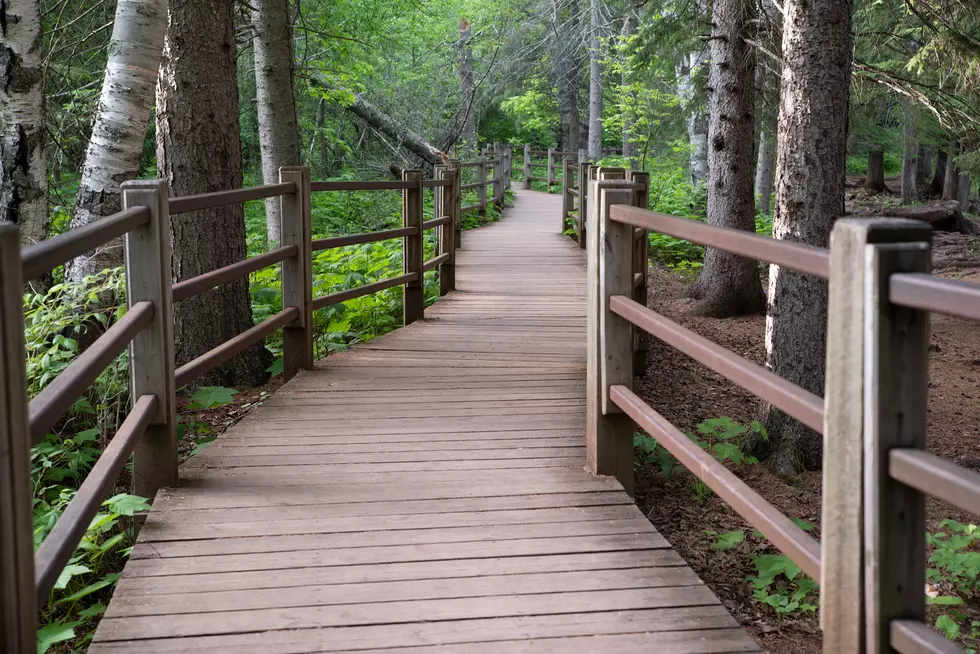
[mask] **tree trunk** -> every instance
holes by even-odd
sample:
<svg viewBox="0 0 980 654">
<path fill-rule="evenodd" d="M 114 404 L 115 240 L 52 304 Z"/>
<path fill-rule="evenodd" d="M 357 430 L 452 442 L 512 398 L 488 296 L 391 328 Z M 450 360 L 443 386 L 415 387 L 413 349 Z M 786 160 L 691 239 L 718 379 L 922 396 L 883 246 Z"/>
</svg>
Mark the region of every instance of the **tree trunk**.
<svg viewBox="0 0 980 654">
<path fill-rule="evenodd" d="M 755 186 L 757 199 L 756 210 L 767 215 L 771 213 L 772 196 L 774 181 L 776 144 L 773 135 L 763 129 L 760 134 Z"/>
<path fill-rule="evenodd" d="M 876 145 L 869 148 L 867 175 L 865 181 L 865 187 L 869 192 L 876 193 L 880 193 L 885 190 L 884 163 L 884 152 L 882 146 Z"/>
<path fill-rule="evenodd" d="M 904 147 L 902 173 L 902 204 L 910 204 L 916 201 L 918 197 L 917 175 L 918 167 L 917 157 L 919 153 L 919 149 L 916 134 L 916 125 L 910 102 L 906 101 L 904 105 Z"/>
<path fill-rule="evenodd" d="M 296 105 L 292 74 L 292 21 L 287 0 L 251 0 L 256 83 L 256 97 L 263 180 L 264 184 L 279 183 L 279 167 L 299 165 L 299 131 L 296 115 Z M 267 237 L 269 242 L 279 242 L 281 238 L 281 219 L 279 198 L 270 198 L 265 201 L 266 210 Z"/>
<path fill-rule="evenodd" d="M 920 197 L 926 193 L 930 175 L 932 171 L 932 149 L 928 146 L 920 146 L 919 149 L 916 162 L 916 188 Z"/>
<path fill-rule="evenodd" d="M 690 176 L 692 184 L 696 186 L 705 181 L 709 175 L 708 158 L 708 117 L 696 89 L 697 70 L 705 64 L 706 58 L 703 52 L 693 52 L 683 56 L 678 69 L 677 93 L 683 104 L 687 116 L 686 123 L 690 149 Z"/>
<path fill-rule="evenodd" d="M 48 187 L 44 144 L 45 140 L 44 103 L 41 56 L 41 26 L 38 0 L 5 0 L 0 3 L 0 220 L 18 225 L 21 243 L 28 244 L 39 242 L 46 237 L 48 229 L 47 200 Z"/>
<path fill-rule="evenodd" d="M 947 166 L 949 158 L 948 154 L 944 151 L 940 149 L 937 154 L 935 171 L 929 187 L 928 196 L 937 198 L 942 196 L 945 181 Z"/>
<path fill-rule="evenodd" d="M 955 162 L 954 157 L 959 153 L 959 146 L 955 141 L 952 145 L 945 169 L 945 175 L 943 183 L 942 199 L 946 201 L 951 201 L 956 199 L 957 195 L 957 183 L 959 175 L 958 167 Z"/>
<path fill-rule="evenodd" d="M 816 3 L 805 0 L 789 0 L 784 4 L 783 67 L 777 156 L 774 237 L 827 248 L 833 222 L 844 213 L 846 135 L 852 59 L 851 22 L 851 0 L 826 0 Z M 766 335 L 767 366 L 779 376 L 819 395 L 823 395 L 827 312 L 827 283 L 815 278 L 774 266 L 770 267 L 769 300 Z M 775 472 L 792 473 L 801 469 L 820 469 L 822 454 L 821 437 L 771 405 L 766 407 L 764 419 L 773 449 L 770 462 Z"/>
<path fill-rule="evenodd" d="M 634 130 L 636 121 L 637 96 L 632 87 L 635 79 L 632 68 L 633 37 L 638 24 L 638 15 L 636 10 L 632 5 L 628 5 L 621 30 L 619 51 L 622 74 L 621 82 L 624 92 L 622 100 L 623 104 L 623 112 L 622 121 L 623 125 L 622 146 L 624 159 L 630 161 L 632 167 L 636 167 L 636 147 Z"/>
<path fill-rule="evenodd" d="M 154 102 L 154 93 L 167 24 L 167 0 L 118 0 L 113 31 L 97 115 L 87 151 L 71 227 L 78 228 L 120 211 L 122 206 L 121 183 L 138 177 L 147 130 Z M 77 258 L 69 267 L 69 275 L 77 281 L 85 275 L 121 265 L 123 257 L 121 240 L 115 240 L 90 255 Z"/>
<path fill-rule="evenodd" d="M 322 177 L 330 177 L 329 166 L 328 150 L 326 138 L 324 131 L 325 123 L 325 116 L 326 98 L 320 98 L 317 105 L 316 125 L 317 133 L 316 139 L 319 151 L 320 173 Z"/>
<path fill-rule="evenodd" d="M 748 43 L 752 38 L 756 15 L 755 0 L 714 0 L 713 7 L 709 85 L 709 167 L 713 172 L 708 184 L 707 223 L 754 232 L 756 227 L 753 189 L 755 121 L 755 78 L 756 56 L 754 47 Z M 708 248 L 699 282 L 691 293 L 700 300 L 694 308 L 694 313 L 721 318 L 746 313 L 760 313 L 766 308 L 757 261 Z"/>
<path fill-rule="evenodd" d="M 159 174 L 169 182 L 173 197 L 239 188 L 242 184 L 242 159 L 239 118 L 239 98 L 235 59 L 234 0 L 170 0 L 169 23 L 157 91 L 157 157 Z M 238 204 L 173 216 L 171 225 L 173 272 L 177 281 L 187 279 L 242 260 L 246 257 L 246 236 L 243 207 Z M 178 367 L 254 325 L 247 278 L 238 279 L 175 305 L 175 349 Z M 196 383 L 229 386 L 243 386 L 261 384 L 267 377 L 266 370 L 273 360 L 271 354 L 260 344 L 249 348 Z"/>
<path fill-rule="evenodd" d="M 460 81 L 460 109 L 462 113 L 461 150 L 463 159 L 468 160 L 475 156 L 477 143 L 477 128 L 474 108 L 475 98 L 475 89 L 472 66 L 471 29 L 471 22 L 464 18 L 459 22 L 459 39 L 458 43 L 460 67 L 459 77 Z"/>
<path fill-rule="evenodd" d="M 601 0 L 590 0 L 589 42 L 590 50 L 589 119 L 588 128 L 588 156 L 596 161 L 602 157 L 602 137 L 603 99 L 602 70 L 600 44 L 601 12 Z"/>
<path fill-rule="evenodd" d="M 957 182 L 957 195 L 956 199 L 960 206 L 961 210 L 965 212 L 969 211 L 971 188 L 972 184 L 970 176 L 965 173 L 960 173 Z"/>
</svg>

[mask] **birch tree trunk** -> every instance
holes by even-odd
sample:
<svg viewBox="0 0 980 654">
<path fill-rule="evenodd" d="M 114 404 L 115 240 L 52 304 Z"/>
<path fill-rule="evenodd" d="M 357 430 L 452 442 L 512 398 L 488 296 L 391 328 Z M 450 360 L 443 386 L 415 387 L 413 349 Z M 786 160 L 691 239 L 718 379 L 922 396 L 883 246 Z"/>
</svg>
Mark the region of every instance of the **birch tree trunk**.
<svg viewBox="0 0 980 654">
<path fill-rule="evenodd" d="M 638 24 L 638 15 L 636 9 L 630 4 L 626 10 L 620 35 L 620 53 L 622 76 L 621 84 L 624 90 L 622 101 L 624 106 L 622 119 L 623 125 L 622 146 L 624 158 L 630 161 L 632 166 L 636 167 L 636 147 L 634 129 L 635 130 L 637 97 L 632 88 L 635 78 L 631 66 L 632 40 Z"/>
<path fill-rule="evenodd" d="M 41 44 L 41 26 L 38 0 L 5 0 L 0 3 L 0 220 L 17 224 L 22 244 L 32 244 L 44 239 L 47 233 L 47 175 L 44 149 L 45 131 L 43 108 L 44 104 L 40 50 Z"/>
<path fill-rule="evenodd" d="M 686 115 L 687 130 L 690 147 L 690 176 L 692 184 L 696 186 L 704 182 L 709 175 L 708 158 L 708 116 L 697 91 L 696 77 L 698 69 L 706 63 L 706 55 L 702 52 L 691 52 L 684 56 L 678 68 L 677 93 L 683 104 Z"/>
<path fill-rule="evenodd" d="M 329 177 L 328 150 L 326 138 L 324 131 L 325 123 L 326 99 L 321 97 L 317 104 L 316 125 L 317 132 L 316 139 L 319 151 L 320 173 L 322 177 Z"/>
<path fill-rule="evenodd" d="M 709 87 L 709 167 L 713 172 L 709 180 L 707 223 L 755 233 L 754 183 L 755 93 L 756 50 L 748 42 L 752 38 L 756 16 L 755 0 L 715 0 L 713 6 Z M 698 301 L 694 308 L 694 313 L 721 318 L 738 314 L 762 312 L 766 306 L 757 262 L 708 247 L 700 279 L 690 292 Z"/>
<path fill-rule="evenodd" d="M 242 167 L 234 12 L 235 0 L 170 0 L 170 15 L 157 92 L 157 155 L 159 175 L 169 182 L 172 196 L 183 196 L 242 187 Z M 173 273 L 178 282 L 246 258 L 246 235 L 243 206 L 237 204 L 173 216 L 171 227 Z M 247 278 L 241 278 L 175 304 L 175 348 L 178 367 L 253 326 Z M 248 386 L 264 382 L 273 356 L 260 344 L 249 348 L 196 383 L 226 386 Z"/>
<path fill-rule="evenodd" d="M 475 98 L 475 88 L 472 67 L 472 52 L 470 43 L 472 27 L 470 21 L 464 18 L 459 22 L 459 40 L 458 44 L 460 67 L 459 77 L 460 81 L 460 101 L 463 114 L 462 123 L 462 129 L 460 134 L 462 157 L 468 161 L 476 152 L 476 134 L 477 128 L 474 108 Z"/>
<path fill-rule="evenodd" d="M 300 161 L 299 148 L 299 134 L 292 74 L 292 21 L 287 0 L 252 0 L 253 41 L 256 79 L 256 95 L 263 180 L 264 184 L 278 183 L 280 167 L 298 165 Z M 281 240 L 281 220 L 279 198 L 268 198 L 265 203 L 268 241 L 277 242 Z"/>
<path fill-rule="evenodd" d="M 97 113 L 87 151 L 77 198 L 76 209 L 71 222 L 72 229 L 84 226 L 121 210 L 121 183 L 139 176 L 144 141 L 154 102 L 154 94 L 167 24 L 167 0 L 118 0 L 104 79 Z M 74 279 L 122 264 L 122 243 L 117 239 L 86 257 L 79 257 L 69 267 L 69 274 Z"/>
<path fill-rule="evenodd" d="M 844 213 L 846 135 L 852 61 L 851 0 L 787 0 L 784 6 L 783 65 L 777 157 L 774 237 L 827 248 L 833 222 Z M 823 396 L 827 310 L 827 283 L 815 278 L 772 266 L 770 270 L 769 303 L 766 331 L 767 366 L 780 377 Z M 770 405 L 763 415 L 773 449 L 769 464 L 778 473 L 792 474 L 802 469 L 818 469 L 822 459 L 822 437 Z"/>
<path fill-rule="evenodd" d="M 958 166 L 955 161 L 955 158 L 959 152 L 959 143 L 953 142 L 950 147 L 950 151 L 945 168 L 945 172 L 942 189 L 942 199 L 945 201 L 951 201 L 956 200 L 957 194 L 957 185 L 959 174 Z"/>
<path fill-rule="evenodd" d="M 580 30 L 578 26 L 578 0 L 569 1 L 567 15 L 562 9 L 564 3 L 559 0 L 552 0 L 548 19 L 550 30 L 549 44 L 555 85 L 561 122 L 561 149 L 567 151 L 577 151 L 581 144 L 581 118 L 579 110 L 579 80 Z"/>
<path fill-rule="evenodd" d="M 590 24 L 589 32 L 590 68 L 588 138 L 588 156 L 596 161 L 602 157 L 602 128 L 603 94 L 601 56 L 600 43 L 601 12 L 601 0 L 590 0 Z"/>
</svg>

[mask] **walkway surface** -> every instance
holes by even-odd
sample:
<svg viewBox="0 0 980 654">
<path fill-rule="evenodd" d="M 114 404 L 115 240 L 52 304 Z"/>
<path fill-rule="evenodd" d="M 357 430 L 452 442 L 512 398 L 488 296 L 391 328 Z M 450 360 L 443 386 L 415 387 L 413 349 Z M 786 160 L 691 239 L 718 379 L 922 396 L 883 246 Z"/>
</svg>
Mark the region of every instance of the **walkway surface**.
<svg viewBox="0 0 980 654">
<path fill-rule="evenodd" d="M 500 223 L 465 233 L 457 267 L 457 291 L 427 310 L 426 320 L 323 361 L 314 372 L 301 374 L 181 469 L 182 487 L 159 495 L 89 651 L 178 652 L 288 652 L 403 651 L 407 653 L 691 653 L 759 651 L 756 646 L 612 478 L 594 478 L 585 469 L 585 256 L 571 240 L 558 234 L 559 197 L 519 191 L 517 204 Z"/>
</svg>

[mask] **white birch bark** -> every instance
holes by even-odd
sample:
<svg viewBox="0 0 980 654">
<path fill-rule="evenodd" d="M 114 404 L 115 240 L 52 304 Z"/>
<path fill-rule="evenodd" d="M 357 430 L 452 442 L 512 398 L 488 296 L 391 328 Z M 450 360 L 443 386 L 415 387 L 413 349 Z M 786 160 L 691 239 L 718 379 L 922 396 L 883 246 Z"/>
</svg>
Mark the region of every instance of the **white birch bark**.
<svg viewBox="0 0 980 654">
<path fill-rule="evenodd" d="M 708 117 L 705 108 L 696 91 L 695 79 L 699 69 L 707 63 L 706 54 L 703 50 L 689 53 L 683 57 L 677 72 L 677 92 L 686 113 L 686 122 L 690 149 L 690 175 L 692 184 L 696 186 L 706 181 L 709 173 L 708 162 Z"/>
<path fill-rule="evenodd" d="M 257 109 L 263 180 L 264 184 L 279 183 L 279 167 L 299 165 L 299 132 L 296 115 L 296 104 L 292 76 L 292 33 L 291 18 L 287 0 L 251 0 L 252 13 Z M 266 202 L 267 238 L 269 242 L 281 241 L 281 212 L 278 198 L 268 198 Z"/>
<path fill-rule="evenodd" d="M 44 146 L 43 87 L 40 52 L 41 30 L 38 0 L 2 0 L 0 6 L 0 114 L 0 220 L 18 224 L 22 244 L 30 244 L 43 240 L 47 230 L 47 179 Z"/>
<path fill-rule="evenodd" d="M 105 75 L 95 122 L 87 151 L 77 198 L 77 207 L 71 223 L 72 228 L 84 226 L 121 210 L 121 182 L 138 177 L 144 141 L 151 113 L 167 24 L 167 0 L 118 0 Z M 89 256 L 77 258 L 69 267 L 69 275 L 76 280 L 86 274 L 122 264 L 122 244 L 117 240 Z"/>
</svg>

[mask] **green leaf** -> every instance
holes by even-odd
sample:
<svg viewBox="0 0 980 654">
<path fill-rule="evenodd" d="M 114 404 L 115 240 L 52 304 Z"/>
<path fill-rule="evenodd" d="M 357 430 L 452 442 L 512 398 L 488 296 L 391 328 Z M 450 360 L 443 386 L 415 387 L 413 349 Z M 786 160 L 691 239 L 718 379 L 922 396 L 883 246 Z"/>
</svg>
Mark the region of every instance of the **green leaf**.
<svg viewBox="0 0 980 654">
<path fill-rule="evenodd" d="M 799 518 L 791 517 L 791 521 L 805 532 L 809 532 L 815 529 L 815 525 L 808 522 Z"/>
<path fill-rule="evenodd" d="M 237 390 L 223 387 L 212 386 L 199 388 L 191 397 L 191 401 L 187 406 L 188 409 L 211 409 L 232 404 L 235 396 L 238 392 Z"/>
<path fill-rule="evenodd" d="M 709 548 L 716 551 L 727 551 L 735 548 L 745 540 L 745 533 L 741 530 L 734 530 L 723 534 L 718 535 L 717 539 Z"/>
<path fill-rule="evenodd" d="M 57 604 L 71 603 L 83 598 L 106 587 L 116 583 L 121 575 L 117 573 L 105 575 L 102 579 L 64 598 L 58 600 Z"/>
<path fill-rule="evenodd" d="M 83 618 L 91 618 L 102 614 L 106 609 L 106 605 L 101 603 L 96 603 L 80 611 L 78 615 Z"/>
<path fill-rule="evenodd" d="M 127 494 L 119 494 L 110 498 L 103 503 L 111 511 L 116 514 L 124 516 L 133 516 L 135 513 L 149 511 L 151 508 L 146 499 L 138 496 Z"/>
<path fill-rule="evenodd" d="M 964 604 L 964 600 L 957 596 L 939 596 L 935 597 L 928 597 L 928 604 L 949 606 L 954 605 L 960 605 Z"/>
<path fill-rule="evenodd" d="M 46 625 L 37 631 L 37 654 L 45 654 L 50 648 L 54 644 L 72 639 L 75 637 L 74 627 L 78 626 L 81 622 L 70 622 L 68 623 L 54 623 Z"/>
<path fill-rule="evenodd" d="M 953 640 L 960 636 L 960 625 L 950 617 L 947 615 L 941 615 L 936 621 L 935 625 L 937 629 L 945 635 L 948 639 Z"/>
<path fill-rule="evenodd" d="M 65 589 L 72 578 L 79 575 L 89 573 L 93 570 L 83 565 L 75 564 L 70 564 L 65 566 L 58 578 L 54 586 L 57 589 Z"/>
<path fill-rule="evenodd" d="M 284 369 L 284 359 L 280 357 L 273 362 L 274 363 L 265 370 L 273 376 L 277 376 L 282 374 Z"/>
</svg>

